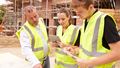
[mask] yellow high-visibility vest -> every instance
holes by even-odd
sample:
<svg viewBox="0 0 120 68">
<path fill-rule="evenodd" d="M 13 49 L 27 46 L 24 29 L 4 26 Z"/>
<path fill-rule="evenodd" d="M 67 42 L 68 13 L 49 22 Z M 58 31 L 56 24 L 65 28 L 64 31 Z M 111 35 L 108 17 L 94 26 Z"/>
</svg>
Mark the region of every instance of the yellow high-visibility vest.
<svg viewBox="0 0 120 68">
<path fill-rule="evenodd" d="M 16 32 L 17 37 L 20 38 L 20 33 L 21 31 L 25 31 L 29 38 L 31 45 L 32 51 L 33 51 L 35 56 L 39 59 L 42 64 L 43 61 L 45 56 L 46 57 L 48 55 L 49 49 L 47 42 L 48 38 L 46 28 L 42 20 L 40 18 L 39 21 L 38 25 L 40 29 L 39 28 L 40 32 L 37 31 L 36 28 L 31 25 L 27 22 L 21 27 L 21 29 Z"/>
<path fill-rule="evenodd" d="M 94 58 L 97 57 L 101 56 L 109 52 L 111 50 L 109 50 L 104 47 L 103 48 L 102 41 L 104 30 L 104 25 L 105 21 L 104 23 L 105 19 L 104 21 L 106 15 L 108 15 L 103 13 L 99 11 L 97 12 L 89 19 L 88 24 L 86 28 L 86 30 L 84 30 L 85 24 L 85 20 L 83 21 L 83 25 L 81 30 L 80 43 L 80 48 L 79 57 L 82 59 L 89 60 Z M 107 64 L 101 65 L 93 67 L 94 68 L 112 68 L 113 67 L 113 63 L 109 63 Z"/>
<path fill-rule="evenodd" d="M 57 33 L 56 33 L 59 38 L 60 38 L 61 42 L 68 45 L 69 44 L 74 45 L 76 40 L 77 40 L 77 38 L 79 31 L 79 27 L 72 25 L 69 26 L 65 31 L 63 35 L 62 34 L 62 26 L 60 26 L 62 25 L 58 26 L 57 31 Z M 56 54 L 56 59 L 55 68 L 78 68 L 78 65 L 77 65 L 75 60 L 63 52 L 62 49 L 58 48 L 57 47 Z"/>
</svg>

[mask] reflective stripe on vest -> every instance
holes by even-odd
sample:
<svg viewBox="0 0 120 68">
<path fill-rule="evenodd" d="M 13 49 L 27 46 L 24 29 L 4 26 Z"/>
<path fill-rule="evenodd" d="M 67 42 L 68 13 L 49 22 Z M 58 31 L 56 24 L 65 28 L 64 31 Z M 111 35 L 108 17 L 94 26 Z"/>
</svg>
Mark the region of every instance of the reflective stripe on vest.
<svg viewBox="0 0 120 68">
<path fill-rule="evenodd" d="M 67 64 L 57 61 L 56 60 L 56 64 L 61 65 L 62 65 L 66 68 L 78 68 L 78 65 L 76 64 Z"/>
<path fill-rule="evenodd" d="M 80 28 L 77 26 L 76 26 L 73 32 L 70 43 L 68 43 L 72 45 L 74 43 L 74 39 L 78 29 Z"/>
<path fill-rule="evenodd" d="M 80 47 L 85 54 L 89 56 L 94 56 L 95 57 L 100 56 L 106 53 L 97 52 L 97 44 L 98 38 L 98 34 L 100 23 L 100 22 L 102 15 L 103 15 L 105 14 L 101 14 L 98 18 L 96 22 L 95 29 L 94 30 L 94 34 L 92 40 L 92 52 L 90 52 L 85 49 L 80 45 Z"/>
<path fill-rule="evenodd" d="M 63 51 L 61 50 L 63 49 L 58 50 L 60 49 L 56 49 L 56 52 L 64 55 L 68 55 Z"/>
<path fill-rule="evenodd" d="M 48 54 L 48 45 L 46 39 L 45 41 L 45 37 L 44 37 L 42 32 L 40 28 L 38 30 L 40 31 L 38 32 L 43 42 L 43 46 L 44 54 L 45 58 Z M 39 27 L 40 27 L 40 26 L 39 25 Z"/>
<path fill-rule="evenodd" d="M 69 44 L 73 45 L 72 44 L 74 43 L 74 39 L 76 34 L 79 27 L 77 26 L 76 26 L 73 31 L 71 38 L 71 40 Z M 60 53 L 58 54 L 68 55 L 65 53 L 63 53 L 65 52 L 61 50 L 63 49 L 59 50 L 57 48 L 56 52 Z"/>
<path fill-rule="evenodd" d="M 44 50 L 44 56 L 47 56 L 48 51 L 47 44 L 45 41 L 44 37 L 41 32 L 40 30 L 39 34 L 42 40 L 44 45 L 42 46 L 44 47 L 34 48 L 35 44 L 35 40 L 34 36 L 29 28 L 25 25 L 23 27 L 28 31 L 32 39 L 31 43 L 32 47 L 32 51 L 36 52 L 42 50 Z"/>
<path fill-rule="evenodd" d="M 34 48 L 35 43 L 35 39 L 30 29 L 25 25 L 23 27 L 28 31 L 32 39 L 31 43 L 32 47 L 32 51 L 36 52 L 44 49 L 43 48 L 43 47 L 38 48 Z"/>
</svg>

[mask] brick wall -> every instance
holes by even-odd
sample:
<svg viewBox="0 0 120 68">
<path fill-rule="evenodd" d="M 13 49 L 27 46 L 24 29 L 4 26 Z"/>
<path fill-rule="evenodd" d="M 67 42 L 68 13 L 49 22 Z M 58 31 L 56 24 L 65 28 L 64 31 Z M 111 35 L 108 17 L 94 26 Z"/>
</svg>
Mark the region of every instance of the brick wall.
<svg viewBox="0 0 120 68">
<path fill-rule="evenodd" d="M 117 10 L 111 9 L 100 9 L 100 11 L 102 11 L 111 15 L 115 18 L 118 28 L 120 29 L 120 10 L 115 9 Z M 57 29 L 53 28 L 49 28 L 49 34 L 55 34 L 55 30 Z M 82 20 L 81 19 L 77 19 L 76 21 L 76 25 L 82 25 Z M 54 25 L 54 20 L 52 19 L 50 19 L 49 25 L 52 26 Z"/>
<path fill-rule="evenodd" d="M 120 10 L 119 9 L 113 10 L 115 9 L 100 9 L 100 11 L 104 11 L 103 12 L 111 14 L 115 19 L 118 27 L 120 30 Z"/>
</svg>

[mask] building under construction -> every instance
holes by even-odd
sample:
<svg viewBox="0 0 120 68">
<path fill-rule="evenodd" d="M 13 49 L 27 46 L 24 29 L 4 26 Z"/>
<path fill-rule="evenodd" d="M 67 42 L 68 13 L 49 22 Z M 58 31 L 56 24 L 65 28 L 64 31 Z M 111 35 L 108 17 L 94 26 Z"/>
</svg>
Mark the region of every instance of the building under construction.
<svg viewBox="0 0 120 68">
<path fill-rule="evenodd" d="M 3 18 L 2 23 L 0 21 L 0 68 L 31 68 L 31 65 L 26 61 L 24 56 L 21 54 L 21 50 L 19 41 L 15 35 L 16 31 L 24 24 L 25 20 L 24 16 L 23 15 L 23 11 L 24 7 L 29 6 L 27 5 L 32 5 L 36 7 L 39 13 L 40 17 L 42 17 L 43 18 L 45 23 L 47 27 L 47 30 L 49 35 L 51 34 L 55 35 L 56 33 L 56 28 L 59 24 L 58 25 L 57 12 L 61 7 L 64 7 L 68 9 L 71 9 L 73 15 L 72 16 L 73 20 L 74 18 L 74 25 L 78 25 L 81 26 L 82 24 L 82 19 L 77 16 L 75 11 L 71 8 L 71 0 L 5 0 L 9 2 L 8 3 L 1 6 L 4 7 L 6 9 L 5 14 Z M 99 10 L 104 12 L 109 13 L 114 16 L 115 19 L 117 23 L 119 34 L 120 36 L 120 0 L 95 0 L 95 7 Z M 50 55 L 50 59 L 51 67 L 49 68 L 54 68 L 55 60 L 54 52 L 57 50 L 53 47 L 49 47 L 51 48 Z M 120 60 L 118 60 L 116 66 L 115 64 L 115 68 L 120 68 Z M 111 39 L 113 39 L 112 37 Z M 86 40 L 85 41 L 86 43 Z M 12 59 L 9 59 L 10 58 Z"/>
<path fill-rule="evenodd" d="M 10 4 L 5 6 L 8 10 L 6 13 L 4 17 L 3 24 L 3 25 L 6 29 L 7 30 L 11 29 L 14 32 L 16 32 L 17 29 L 19 29 L 19 27 L 23 24 L 24 20 L 23 13 L 22 11 L 24 7 L 28 5 L 32 5 L 36 7 L 39 12 L 39 15 L 43 18 L 48 29 L 49 34 L 55 34 L 56 26 L 60 24 L 57 23 L 57 19 L 55 18 L 56 16 L 56 14 L 59 9 L 59 8 L 64 7 L 68 8 L 66 9 L 71 9 L 72 11 L 71 6 L 70 4 L 71 0 L 7 0 L 13 3 Z M 104 11 L 104 12 L 112 14 L 115 18 L 117 22 L 119 29 L 120 27 L 120 3 L 119 5 L 120 1 L 118 0 L 95 0 L 95 7 L 102 11 Z M 74 24 L 77 25 L 81 25 L 82 23 L 81 24 L 81 19 L 77 18 L 75 11 L 73 11 Z"/>
</svg>

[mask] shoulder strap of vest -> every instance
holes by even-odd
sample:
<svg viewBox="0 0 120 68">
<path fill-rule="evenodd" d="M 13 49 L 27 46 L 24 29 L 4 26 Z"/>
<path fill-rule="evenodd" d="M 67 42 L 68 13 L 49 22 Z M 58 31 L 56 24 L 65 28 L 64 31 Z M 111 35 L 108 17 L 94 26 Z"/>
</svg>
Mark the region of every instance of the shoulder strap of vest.
<svg viewBox="0 0 120 68">
<path fill-rule="evenodd" d="M 101 13 L 101 14 L 98 18 L 95 25 L 94 32 L 92 40 L 92 52 L 90 52 L 85 49 L 80 45 L 80 47 L 85 54 L 89 56 L 100 56 L 104 54 L 105 53 L 97 52 L 97 44 L 98 38 L 98 34 L 100 23 L 101 17 L 106 14 Z"/>
<path fill-rule="evenodd" d="M 41 32 L 41 27 L 39 30 L 40 32 L 38 32 L 43 42 L 43 46 L 44 54 L 45 58 L 48 54 L 48 49 L 49 51 L 48 46 L 47 41 L 46 41 L 42 31 Z"/>
<path fill-rule="evenodd" d="M 25 25 L 24 26 L 24 27 L 28 32 L 30 35 L 32 39 L 31 43 L 32 47 L 32 49 L 34 52 L 39 51 L 43 49 L 44 51 L 44 56 L 47 56 L 48 52 L 48 46 L 44 36 L 40 28 L 39 31 L 40 32 L 38 32 L 43 42 L 43 47 L 39 48 L 34 48 L 35 43 L 35 39 L 34 36 L 29 28 Z"/>
<path fill-rule="evenodd" d="M 35 40 L 34 36 L 29 28 L 25 25 L 23 27 L 27 32 L 28 30 L 29 35 L 30 33 L 31 39 L 31 43 L 32 51 L 36 51 L 35 47 L 34 49 Z"/>
<path fill-rule="evenodd" d="M 75 26 L 75 27 L 72 34 L 71 39 L 69 44 L 71 44 L 71 46 L 74 42 L 76 35 L 77 32 L 79 28 L 79 26 Z"/>
</svg>

